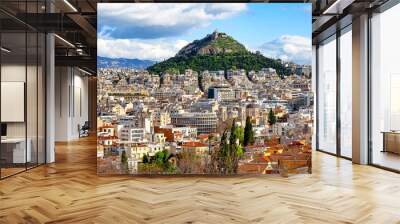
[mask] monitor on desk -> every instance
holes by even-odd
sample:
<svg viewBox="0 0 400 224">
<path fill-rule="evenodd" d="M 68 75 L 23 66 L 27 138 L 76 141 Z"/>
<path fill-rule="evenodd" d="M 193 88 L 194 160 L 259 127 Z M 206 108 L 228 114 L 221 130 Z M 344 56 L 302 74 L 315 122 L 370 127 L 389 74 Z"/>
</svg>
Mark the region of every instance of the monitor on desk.
<svg viewBox="0 0 400 224">
<path fill-rule="evenodd" d="M 7 135 L 7 124 L 5 123 L 1 123 L 1 137 L 2 139 L 6 137 Z"/>
</svg>

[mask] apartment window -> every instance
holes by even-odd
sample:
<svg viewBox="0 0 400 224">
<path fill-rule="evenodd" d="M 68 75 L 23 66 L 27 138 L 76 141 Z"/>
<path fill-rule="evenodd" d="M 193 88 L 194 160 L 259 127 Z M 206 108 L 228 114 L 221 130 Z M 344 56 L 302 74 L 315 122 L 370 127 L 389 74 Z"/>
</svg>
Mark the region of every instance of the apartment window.
<svg viewBox="0 0 400 224">
<path fill-rule="evenodd" d="M 340 108 L 340 155 L 348 158 L 352 158 L 352 38 L 351 25 L 341 31 L 341 35 L 339 40 L 340 51 L 339 49 L 340 55 L 339 59 L 340 65 Z"/>
<path fill-rule="evenodd" d="M 336 103 L 337 89 L 336 85 L 337 81 L 336 78 L 337 74 L 336 67 L 336 51 L 337 53 L 336 44 L 336 34 L 319 44 L 318 51 L 318 57 L 317 61 L 318 65 L 318 85 L 317 89 L 318 99 L 318 103 L 317 107 L 318 112 L 317 149 L 327 152 L 336 154 L 337 144 L 336 131 L 337 133 L 336 112 Z"/>
<path fill-rule="evenodd" d="M 373 15 L 371 19 L 371 49 L 370 106 L 370 114 L 371 126 L 370 135 L 372 143 L 370 154 L 370 159 L 372 164 L 400 171 L 400 102 L 399 98 L 400 94 L 400 71 L 399 60 L 400 44 L 399 46 L 400 34 L 398 31 L 398 23 L 400 20 L 400 3 L 381 13 Z"/>
</svg>

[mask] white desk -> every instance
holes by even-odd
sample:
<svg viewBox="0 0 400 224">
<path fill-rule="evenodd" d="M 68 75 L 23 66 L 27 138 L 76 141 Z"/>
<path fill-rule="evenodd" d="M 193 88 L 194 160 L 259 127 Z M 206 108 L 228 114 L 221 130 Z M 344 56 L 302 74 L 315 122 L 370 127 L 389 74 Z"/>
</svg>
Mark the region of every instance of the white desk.
<svg viewBox="0 0 400 224">
<path fill-rule="evenodd" d="M 26 142 L 28 143 L 25 152 L 25 138 L 4 138 L 6 139 L 1 139 L 2 149 L 2 151 L 10 150 L 11 147 L 12 151 L 12 163 L 22 163 L 31 162 L 31 139 L 28 138 Z"/>
</svg>

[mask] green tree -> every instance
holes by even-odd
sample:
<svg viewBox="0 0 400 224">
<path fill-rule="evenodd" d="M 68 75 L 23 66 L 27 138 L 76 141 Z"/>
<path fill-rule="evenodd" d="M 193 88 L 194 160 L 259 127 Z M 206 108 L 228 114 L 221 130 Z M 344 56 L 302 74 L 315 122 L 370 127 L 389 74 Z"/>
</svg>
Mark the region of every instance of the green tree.
<svg viewBox="0 0 400 224">
<path fill-rule="evenodd" d="M 165 70 L 165 73 L 168 73 L 172 75 L 177 74 L 181 73 L 180 72 L 178 68 L 169 68 Z"/>
<path fill-rule="evenodd" d="M 208 153 L 211 154 L 211 143 L 214 139 L 214 135 L 213 134 L 209 134 L 208 137 Z"/>
<path fill-rule="evenodd" d="M 219 154 L 219 157 L 222 158 L 226 157 L 226 154 L 227 156 L 229 150 L 229 146 L 227 136 L 227 131 L 225 130 L 221 138 Z"/>
<path fill-rule="evenodd" d="M 123 152 L 122 150 L 121 159 L 121 163 L 125 164 L 125 162 L 126 164 L 128 160 L 127 155 L 125 149 Z"/>
<path fill-rule="evenodd" d="M 244 139 L 244 128 L 242 127 L 238 127 L 237 129 L 239 141 L 240 145 L 243 145 Z"/>
<path fill-rule="evenodd" d="M 153 65 L 147 68 L 148 71 L 155 74 L 160 74 L 167 71 L 173 74 L 179 72 L 183 73 L 185 69 L 189 68 L 197 71 L 212 70 L 224 70 L 229 69 L 235 67 L 238 69 L 244 69 L 247 71 L 255 70 L 253 71 L 259 71 L 263 68 L 270 67 L 276 69 L 277 73 L 281 76 L 290 75 L 290 70 L 283 65 L 280 61 L 264 57 L 263 55 L 260 55 L 249 52 L 237 52 L 235 53 L 227 53 L 212 55 L 196 55 L 185 57 L 181 56 L 177 56 L 170 58 L 167 60 Z"/>
<path fill-rule="evenodd" d="M 241 157 L 243 153 L 242 148 L 240 144 L 240 140 L 241 134 L 240 127 L 235 124 L 235 120 L 234 122 L 233 120 L 229 140 L 228 150 L 226 158 L 226 171 L 228 174 L 237 173 L 238 165 L 239 158 Z"/>
<path fill-rule="evenodd" d="M 230 134 L 227 127 L 222 134 L 219 148 L 211 153 L 211 163 L 213 167 L 210 169 L 214 172 L 221 174 L 232 174 L 237 173 L 239 160 L 243 154 L 243 152 L 240 141 L 242 141 L 239 139 L 244 137 L 244 129 L 236 125 L 235 126 L 235 121 L 233 121 L 230 130 Z M 227 136 L 229 132 L 229 137 Z"/>
<path fill-rule="evenodd" d="M 229 143 L 230 145 L 238 143 L 237 142 L 237 141 L 239 138 L 236 123 L 235 125 L 235 120 L 233 120 L 231 127 L 229 139 Z"/>
<path fill-rule="evenodd" d="M 154 158 L 154 162 L 160 166 L 162 166 L 164 168 L 168 168 L 169 164 L 168 158 L 169 156 L 169 154 L 167 150 L 162 150 L 164 151 L 160 151 L 156 153 Z"/>
<path fill-rule="evenodd" d="M 273 108 L 271 108 L 268 115 L 268 122 L 271 127 L 273 127 L 277 121 L 277 119 L 275 114 L 272 109 Z"/>
<path fill-rule="evenodd" d="M 244 132 L 244 136 L 243 145 L 246 146 L 254 143 L 254 133 L 250 117 L 249 116 L 246 118 L 246 122 Z"/>
<path fill-rule="evenodd" d="M 123 152 L 122 150 L 121 157 L 121 163 L 125 170 L 126 169 L 128 168 L 128 159 L 125 149 Z"/>
<path fill-rule="evenodd" d="M 146 153 L 144 156 L 143 154 L 143 157 L 142 162 L 145 163 L 149 163 L 149 159 Z"/>
<path fill-rule="evenodd" d="M 244 129 L 242 127 L 235 125 L 235 121 L 233 121 L 231 128 L 231 133 L 230 140 L 233 139 L 235 140 L 233 141 L 237 141 L 237 139 L 239 140 L 239 144 L 242 145 L 243 145 L 244 137 Z"/>
<path fill-rule="evenodd" d="M 165 173 L 163 172 L 172 173 L 176 173 L 176 168 L 173 164 L 169 162 L 170 155 L 168 151 L 166 150 L 162 150 L 164 151 L 158 151 L 154 156 L 150 157 L 149 156 L 145 154 L 143 157 L 143 164 L 141 164 L 140 170 L 145 173 Z"/>
</svg>

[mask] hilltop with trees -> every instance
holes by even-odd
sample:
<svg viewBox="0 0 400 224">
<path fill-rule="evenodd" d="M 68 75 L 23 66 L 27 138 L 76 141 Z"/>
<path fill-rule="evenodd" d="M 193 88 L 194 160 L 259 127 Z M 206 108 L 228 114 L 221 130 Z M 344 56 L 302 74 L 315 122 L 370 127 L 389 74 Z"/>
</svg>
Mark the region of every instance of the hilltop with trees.
<svg viewBox="0 0 400 224">
<path fill-rule="evenodd" d="M 265 57 L 259 52 L 254 53 L 249 51 L 240 43 L 225 33 L 219 33 L 215 31 L 214 33 L 208 35 L 202 39 L 196 40 L 182 48 L 175 56 L 163 61 L 150 66 L 146 69 L 149 71 L 156 74 L 160 74 L 164 72 L 171 71 L 183 73 L 185 69 L 190 69 L 197 71 L 211 70 L 212 71 L 223 70 L 225 71 L 234 68 L 239 69 L 259 71 L 263 68 L 273 68 L 281 75 L 289 75 L 290 71 L 283 65 L 281 61 Z"/>
</svg>

